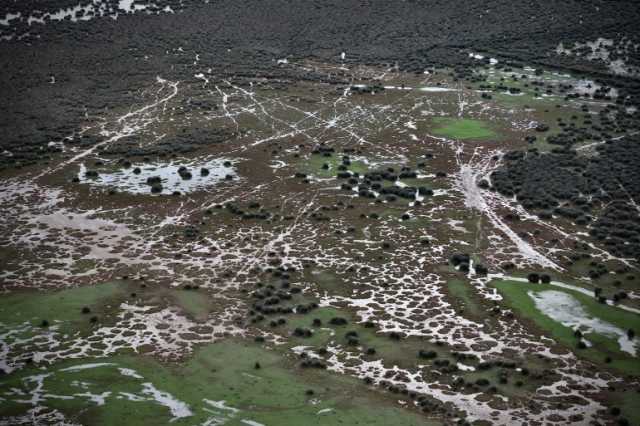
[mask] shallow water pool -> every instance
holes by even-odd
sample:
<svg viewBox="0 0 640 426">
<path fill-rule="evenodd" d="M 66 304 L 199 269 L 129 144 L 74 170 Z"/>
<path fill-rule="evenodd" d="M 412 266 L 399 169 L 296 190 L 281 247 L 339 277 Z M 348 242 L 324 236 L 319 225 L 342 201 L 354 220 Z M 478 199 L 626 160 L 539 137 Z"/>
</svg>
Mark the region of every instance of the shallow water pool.
<svg viewBox="0 0 640 426">
<path fill-rule="evenodd" d="M 217 158 L 204 161 L 176 160 L 169 162 L 157 162 L 132 164 L 128 167 L 121 166 L 117 169 L 108 169 L 104 167 L 90 168 L 83 163 L 78 174 L 79 181 L 93 186 L 107 187 L 135 194 L 151 194 L 151 186 L 148 182 L 149 178 L 159 177 L 163 189 L 156 194 L 171 194 L 175 192 L 188 193 L 202 190 L 226 180 L 232 180 L 237 178 L 237 174 L 233 167 L 233 161 L 223 158 Z M 90 170 L 98 172 L 98 176 L 92 177 L 86 173 Z M 180 173 L 181 166 L 185 168 L 188 173 Z M 209 173 L 202 173 L 203 169 Z"/>
<path fill-rule="evenodd" d="M 567 327 L 580 330 L 584 333 L 597 333 L 617 340 L 621 350 L 630 354 L 635 357 L 637 353 L 637 339 L 628 339 L 626 331 L 610 323 L 594 317 L 589 314 L 581 303 L 572 296 L 562 291 L 549 290 L 539 292 L 529 291 L 528 294 L 533 300 L 537 309 L 547 316 Z"/>
</svg>

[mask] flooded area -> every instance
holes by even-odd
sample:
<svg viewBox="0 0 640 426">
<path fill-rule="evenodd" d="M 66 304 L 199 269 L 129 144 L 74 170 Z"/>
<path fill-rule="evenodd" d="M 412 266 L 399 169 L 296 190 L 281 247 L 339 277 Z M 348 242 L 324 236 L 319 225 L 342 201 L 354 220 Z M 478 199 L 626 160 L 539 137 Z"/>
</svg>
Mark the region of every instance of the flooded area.
<svg viewBox="0 0 640 426">
<path fill-rule="evenodd" d="M 635 401 L 639 383 L 640 281 L 636 185 L 640 116 L 626 87 L 593 75 L 514 59 L 496 49 L 456 48 L 463 64 L 369 64 L 349 48 L 305 58 L 282 49 L 265 49 L 255 60 L 265 66 L 251 72 L 230 63 L 247 59 L 246 47 L 227 43 L 208 53 L 204 36 L 198 49 L 185 47 L 177 39 L 172 47 L 146 51 L 133 42 L 119 45 L 141 71 L 128 74 L 131 84 L 90 107 L 77 100 L 79 119 L 42 134 L 43 145 L 30 152 L 16 142 L 3 153 L 0 225 L 0 424 L 240 424 L 252 426 L 320 424 L 488 425 L 638 424 L 640 417 Z M 0 37 L 19 33 L 27 26 L 80 25 L 95 18 L 91 25 L 125 25 L 132 32 L 137 14 L 182 16 L 183 2 L 94 1 L 67 8 L 8 14 L 0 21 Z M 606 61 L 617 44 L 604 38 L 596 42 L 563 44 L 551 54 Z M 45 72 L 39 81 L 55 100 L 70 76 Z M 99 75 L 72 83 L 103 90 Z M 154 68 L 160 56 L 171 64 Z"/>
<path fill-rule="evenodd" d="M 231 161 L 224 159 L 205 160 L 203 161 L 189 161 L 183 162 L 178 160 L 166 163 L 129 163 L 114 170 L 95 168 L 89 170 L 85 164 L 81 163 L 78 178 L 81 183 L 97 186 L 102 186 L 116 190 L 128 192 L 134 194 L 179 194 L 197 191 L 205 191 L 209 190 L 218 183 L 225 180 L 229 181 L 237 178 Z"/>
</svg>

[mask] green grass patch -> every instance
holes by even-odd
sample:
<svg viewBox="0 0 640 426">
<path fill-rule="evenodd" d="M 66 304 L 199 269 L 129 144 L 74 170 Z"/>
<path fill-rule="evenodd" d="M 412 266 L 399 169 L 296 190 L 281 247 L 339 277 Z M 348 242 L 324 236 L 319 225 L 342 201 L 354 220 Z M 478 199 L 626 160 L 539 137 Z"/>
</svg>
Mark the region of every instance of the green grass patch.
<svg viewBox="0 0 640 426">
<path fill-rule="evenodd" d="M 51 325 L 59 325 L 60 332 L 68 332 L 89 328 L 89 317 L 96 315 L 100 316 L 109 313 L 118 306 L 120 301 L 126 294 L 125 285 L 118 282 L 110 282 L 102 284 L 80 287 L 47 293 L 28 291 L 19 291 L 3 296 L 0 300 L 0 322 L 7 326 L 17 325 L 28 321 L 34 326 L 39 326 L 44 319 Z M 92 311 L 86 314 L 82 313 L 83 307 L 87 307 Z"/>
<path fill-rule="evenodd" d="M 375 350 L 374 354 L 364 355 L 367 360 L 381 359 L 389 366 L 397 365 L 404 368 L 414 368 L 417 363 L 428 364 L 434 360 L 423 360 L 418 358 L 419 350 L 432 350 L 438 353 L 439 359 L 448 359 L 455 364 L 455 360 L 446 349 L 419 337 L 411 337 L 398 340 L 391 339 L 389 335 L 381 333 L 374 327 L 369 328 L 362 323 L 356 322 L 355 315 L 350 312 L 329 307 L 317 309 L 306 315 L 291 316 L 287 318 L 288 322 L 279 329 L 280 334 L 291 335 L 296 327 L 308 328 L 313 331 L 313 335 L 307 338 L 299 337 L 291 337 L 289 346 L 308 346 L 318 349 L 332 343 L 336 343 L 342 346 L 345 350 L 357 353 L 364 353 L 371 348 Z M 347 319 L 347 325 L 331 325 L 330 320 L 336 316 Z M 347 336 L 348 332 L 355 332 L 357 337 L 357 344 L 351 345 Z M 313 326 L 313 319 L 321 320 L 321 326 Z"/>
<path fill-rule="evenodd" d="M 202 347 L 188 361 L 178 364 L 164 364 L 151 359 L 138 356 L 118 356 L 106 359 L 66 361 L 44 370 L 36 369 L 24 370 L 9 377 L 0 384 L 0 390 L 4 396 L 12 387 L 28 393 L 37 388 L 38 382 L 33 380 L 35 375 L 50 374 L 43 379 L 44 401 L 41 405 L 58 409 L 82 424 L 99 425 L 123 424 L 134 425 L 161 424 L 189 425 L 200 424 L 217 419 L 217 424 L 240 425 L 247 420 L 269 425 L 385 425 L 389 424 L 406 425 L 436 424 L 415 412 L 397 406 L 378 391 L 369 389 L 359 380 L 321 370 L 301 369 L 275 351 L 271 351 L 252 343 L 227 341 Z M 32 405 L 18 401 L 29 399 L 15 394 L 3 402 L 2 416 L 25 414 Z M 110 364 L 74 371 L 60 371 L 63 369 L 88 363 Z M 102 396 L 105 404 L 99 405 L 90 401 L 89 394 Z M 127 374 L 123 374 L 122 368 L 130 369 Z M 261 368 L 255 367 L 257 361 Z"/>
<path fill-rule="evenodd" d="M 447 291 L 451 296 L 459 301 L 463 308 L 463 313 L 467 313 L 474 318 L 482 318 L 486 316 L 486 310 L 484 309 L 476 302 L 474 293 L 470 283 L 455 278 L 447 281 Z"/>
<path fill-rule="evenodd" d="M 437 126 L 433 131 L 434 134 L 451 138 L 460 139 L 484 139 L 496 137 L 497 135 L 488 123 L 480 120 L 468 119 L 462 119 L 442 117 L 438 117 L 433 120 Z"/>
<path fill-rule="evenodd" d="M 334 177 L 339 172 L 338 167 L 343 164 L 343 154 L 335 153 L 328 157 L 318 154 L 313 154 L 299 166 L 302 171 L 308 174 L 320 177 Z M 363 161 L 351 160 L 349 165 L 347 166 L 347 170 L 355 173 L 364 174 L 370 169 Z"/>
<path fill-rule="evenodd" d="M 640 408 L 638 405 L 638 393 L 634 388 L 620 392 L 612 393 L 612 406 L 618 406 L 621 410 L 622 416 L 626 417 L 632 425 L 640 425 Z"/>
</svg>

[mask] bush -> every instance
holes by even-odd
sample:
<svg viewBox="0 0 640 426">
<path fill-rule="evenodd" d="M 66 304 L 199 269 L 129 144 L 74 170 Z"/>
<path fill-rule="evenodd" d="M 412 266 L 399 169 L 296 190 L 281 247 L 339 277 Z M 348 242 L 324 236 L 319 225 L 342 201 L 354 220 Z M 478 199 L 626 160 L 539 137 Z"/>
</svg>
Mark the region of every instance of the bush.
<svg viewBox="0 0 640 426">
<path fill-rule="evenodd" d="M 395 332 L 391 332 L 389 335 L 389 337 L 393 340 L 400 340 L 401 336 L 399 333 Z"/>
<path fill-rule="evenodd" d="M 303 337 L 307 338 L 312 336 L 312 334 L 311 330 L 299 327 L 294 330 L 293 335 L 297 337 Z"/>
<path fill-rule="evenodd" d="M 428 351 L 420 350 L 418 354 L 418 357 L 422 359 L 433 359 L 437 358 L 437 353 L 434 351 Z"/>
<path fill-rule="evenodd" d="M 487 275 L 488 271 L 487 267 L 481 264 L 475 264 L 474 267 L 476 274 L 481 275 Z"/>
<path fill-rule="evenodd" d="M 458 266 L 462 263 L 466 263 L 468 264 L 470 260 L 470 256 L 467 254 L 456 253 L 458 254 L 454 254 L 451 258 L 451 262 L 454 266 Z"/>
<path fill-rule="evenodd" d="M 341 317 L 334 317 L 329 321 L 331 325 L 345 325 L 347 324 L 347 320 Z"/>
</svg>

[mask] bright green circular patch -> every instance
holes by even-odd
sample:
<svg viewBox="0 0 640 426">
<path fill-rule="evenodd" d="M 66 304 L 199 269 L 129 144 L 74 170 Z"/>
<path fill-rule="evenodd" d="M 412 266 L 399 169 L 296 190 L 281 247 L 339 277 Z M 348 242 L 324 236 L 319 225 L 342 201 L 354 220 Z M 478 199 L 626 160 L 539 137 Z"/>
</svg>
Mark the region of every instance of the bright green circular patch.
<svg viewBox="0 0 640 426">
<path fill-rule="evenodd" d="M 461 119 L 440 117 L 433 120 L 438 126 L 432 131 L 437 135 L 455 139 L 485 139 L 495 137 L 496 133 L 492 130 L 486 122 L 480 120 L 468 119 Z"/>
</svg>

